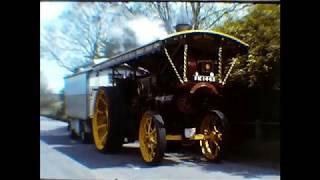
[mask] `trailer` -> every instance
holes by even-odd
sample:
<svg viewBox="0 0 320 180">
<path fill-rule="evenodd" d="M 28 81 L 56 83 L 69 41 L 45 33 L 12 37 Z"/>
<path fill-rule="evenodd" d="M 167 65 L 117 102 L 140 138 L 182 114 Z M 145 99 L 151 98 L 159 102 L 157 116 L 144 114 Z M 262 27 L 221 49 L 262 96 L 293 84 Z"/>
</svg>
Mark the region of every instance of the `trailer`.
<svg viewBox="0 0 320 180">
<path fill-rule="evenodd" d="M 125 65 L 118 69 L 117 74 L 111 69 L 107 68 L 98 72 L 92 70 L 92 67 L 89 67 L 81 71 L 65 77 L 65 88 L 64 95 L 65 109 L 65 113 L 69 122 L 69 129 L 71 138 L 75 139 L 79 136 L 84 143 L 92 143 L 92 130 L 91 121 L 93 117 L 94 109 L 94 104 L 96 93 L 99 87 L 109 87 L 114 86 L 116 82 L 112 81 L 111 77 L 119 76 L 123 76 L 117 78 L 124 78 L 129 75 L 130 71 L 126 65 Z"/>
<path fill-rule="evenodd" d="M 145 163 L 152 165 L 160 163 L 163 158 L 167 145 L 173 142 L 198 142 L 202 153 L 207 160 L 215 162 L 221 160 L 228 127 L 228 122 L 223 112 L 223 89 L 234 66 L 239 58 L 247 57 L 249 45 L 230 35 L 217 32 L 202 30 L 191 30 L 189 25 L 177 25 L 177 32 L 162 39 L 113 57 L 108 60 L 92 66 L 86 70 L 74 74 L 65 78 L 65 111 L 70 120 L 70 131 L 72 137 L 80 136 L 83 142 L 87 143 L 92 139 L 97 150 L 104 153 L 113 153 L 120 152 L 123 144 L 137 140 L 139 141 L 141 156 Z"/>
</svg>

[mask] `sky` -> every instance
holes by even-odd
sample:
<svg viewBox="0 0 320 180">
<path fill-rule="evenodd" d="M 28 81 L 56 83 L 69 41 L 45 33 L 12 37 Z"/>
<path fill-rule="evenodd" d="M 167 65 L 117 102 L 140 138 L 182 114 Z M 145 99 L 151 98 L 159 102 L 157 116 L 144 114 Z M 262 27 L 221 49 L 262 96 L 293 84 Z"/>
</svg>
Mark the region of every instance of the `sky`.
<svg viewBox="0 0 320 180">
<path fill-rule="evenodd" d="M 150 43 L 156 39 L 165 37 L 167 34 L 164 28 L 159 21 L 151 21 L 144 17 L 138 17 L 127 23 L 128 25 L 132 29 L 136 36 L 139 45 Z M 58 65 L 55 61 L 56 60 L 43 58 L 40 61 L 40 69 L 44 76 L 47 81 L 48 87 L 51 90 L 56 93 L 60 92 L 64 87 L 64 77 L 71 73 Z M 63 11 L 67 9 L 71 2 L 40 2 L 40 18 L 41 30 L 46 24 L 55 23 L 59 23 L 58 17 Z"/>
<path fill-rule="evenodd" d="M 48 59 L 41 59 L 40 62 L 40 69 L 43 74 L 47 80 L 48 88 L 54 92 L 55 93 L 57 93 L 62 90 L 64 86 L 64 84 L 63 77 L 71 73 L 58 65 L 54 60 Z M 61 13 L 67 8 L 68 4 L 67 2 L 40 2 L 40 21 L 41 29 L 45 24 L 50 23 L 54 23 L 54 22 Z"/>
<path fill-rule="evenodd" d="M 69 4 L 66 2 L 40 2 L 40 16 L 41 22 L 43 22 L 53 20 L 59 16 L 67 6 Z"/>
</svg>

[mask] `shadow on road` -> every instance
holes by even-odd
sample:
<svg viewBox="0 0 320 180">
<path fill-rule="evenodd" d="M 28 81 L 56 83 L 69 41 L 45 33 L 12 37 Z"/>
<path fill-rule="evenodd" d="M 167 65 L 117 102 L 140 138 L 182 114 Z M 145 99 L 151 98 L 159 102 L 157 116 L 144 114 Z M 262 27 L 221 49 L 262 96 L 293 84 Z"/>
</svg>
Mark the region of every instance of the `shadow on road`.
<svg viewBox="0 0 320 180">
<path fill-rule="evenodd" d="M 228 174 L 234 176 L 240 176 L 244 178 L 260 178 L 266 176 L 279 176 L 280 174 L 279 172 L 273 169 L 258 168 L 255 166 L 250 166 L 242 164 L 240 165 L 237 163 L 232 163 L 228 162 L 228 163 L 223 162 L 221 163 L 216 164 L 208 163 L 198 163 L 198 166 L 200 166 L 202 170 L 210 172 L 219 172 Z"/>
<path fill-rule="evenodd" d="M 205 161 L 201 155 L 187 150 L 179 151 L 182 153 L 167 153 L 161 165 L 157 166 L 148 166 L 144 164 L 141 158 L 139 148 L 135 147 L 125 146 L 120 154 L 103 154 L 98 152 L 95 148 L 93 144 L 83 144 L 78 140 L 71 140 L 68 135 L 67 128 L 65 127 L 60 127 L 53 130 L 41 131 L 40 139 L 58 151 L 64 154 L 90 169 L 115 167 L 128 168 L 152 168 L 181 166 L 197 168 L 209 172 L 216 172 L 227 173 L 236 176 L 241 176 L 245 178 L 258 178 L 264 176 L 279 176 L 280 174 L 278 170 L 261 168 L 254 166 L 249 166 L 242 163 L 224 162 L 226 161 L 216 164 Z"/>
<path fill-rule="evenodd" d="M 139 148 L 135 147 L 129 147 L 125 145 L 120 153 L 112 154 L 107 154 L 99 153 L 95 148 L 93 144 L 83 144 L 78 140 L 71 140 L 65 127 L 60 127 L 53 130 L 45 131 L 41 131 L 40 139 L 47 144 L 51 146 L 55 149 L 87 167 L 91 169 L 113 167 L 130 167 L 149 168 L 153 168 L 152 166 L 148 166 L 144 164 L 140 156 L 140 152 Z M 161 166 L 171 166 L 179 163 L 171 160 L 165 159 L 161 164 Z"/>
<path fill-rule="evenodd" d="M 241 162 L 242 161 L 236 162 L 226 161 L 222 161 L 218 163 L 214 163 L 206 161 L 200 154 L 201 153 L 195 154 L 195 151 L 191 151 L 187 149 L 182 151 L 181 150 L 182 154 L 176 155 L 175 156 L 184 164 L 190 167 L 195 167 L 199 168 L 204 171 L 209 172 L 215 172 L 226 173 L 233 176 L 241 176 L 244 178 L 260 178 L 264 176 L 280 176 L 280 171 L 274 168 L 268 168 L 261 166 L 253 164 Z"/>
</svg>

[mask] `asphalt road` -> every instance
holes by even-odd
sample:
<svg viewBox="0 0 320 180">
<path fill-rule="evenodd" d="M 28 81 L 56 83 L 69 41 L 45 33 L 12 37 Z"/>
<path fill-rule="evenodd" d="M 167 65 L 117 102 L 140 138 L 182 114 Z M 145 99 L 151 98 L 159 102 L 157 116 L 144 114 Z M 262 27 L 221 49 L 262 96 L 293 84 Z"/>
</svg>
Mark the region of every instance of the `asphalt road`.
<svg viewBox="0 0 320 180">
<path fill-rule="evenodd" d="M 95 179 L 117 180 L 124 179 L 128 179 L 132 180 L 139 179 L 179 179 L 183 180 L 192 179 L 196 180 L 207 179 L 226 179 L 230 180 L 237 179 L 259 179 L 263 180 L 276 179 L 280 179 L 280 174 L 279 169 L 242 162 L 238 162 L 224 161 L 220 164 L 208 163 L 201 156 L 190 152 L 180 153 L 166 153 L 162 164 L 158 166 L 152 167 L 146 166 L 141 159 L 138 144 L 126 144 L 122 153 L 114 155 L 108 154 L 104 154 L 97 152 L 93 144 L 83 144 L 78 140 L 71 140 L 68 135 L 67 124 L 63 122 L 57 121 L 44 117 L 40 117 L 40 178 L 45 179 L 70 179 L 77 180 L 84 179 L 88 180 Z"/>
</svg>

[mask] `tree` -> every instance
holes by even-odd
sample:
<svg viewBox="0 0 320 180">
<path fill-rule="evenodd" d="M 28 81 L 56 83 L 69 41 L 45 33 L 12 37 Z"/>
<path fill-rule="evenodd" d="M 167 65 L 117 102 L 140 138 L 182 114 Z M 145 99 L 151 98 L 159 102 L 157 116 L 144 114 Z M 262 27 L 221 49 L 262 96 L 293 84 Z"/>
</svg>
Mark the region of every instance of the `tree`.
<svg viewBox="0 0 320 180">
<path fill-rule="evenodd" d="M 176 32 L 174 26 L 179 23 L 187 23 L 191 25 L 193 29 L 210 29 L 223 21 L 225 16 L 231 13 L 232 14 L 239 11 L 244 9 L 252 5 L 246 4 L 240 4 L 236 3 L 232 4 L 211 3 L 191 2 L 152 2 L 148 3 L 130 3 L 125 5 L 129 12 L 134 15 L 139 14 L 153 18 L 158 18 L 162 20 L 164 24 L 165 28 L 168 33 Z"/>
<path fill-rule="evenodd" d="M 40 74 L 40 108 L 43 107 L 48 107 L 52 102 L 52 100 L 49 95 L 51 94 L 51 92 L 48 88 L 47 81 L 43 73 L 41 71 Z"/>
<path fill-rule="evenodd" d="M 43 29 L 41 31 L 41 56 L 56 60 L 58 64 L 72 72 L 75 72 L 78 68 L 92 64 L 94 58 L 105 57 L 111 56 L 137 46 L 136 45 L 134 33 L 127 26 L 115 26 L 115 22 L 120 24 L 126 21 L 130 15 L 121 9 L 122 7 L 117 3 L 101 3 L 99 2 L 91 3 L 76 2 L 71 4 L 71 7 L 60 16 L 57 23 L 48 25 Z M 129 35 L 123 36 L 124 32 Z"/>
<path fill-rule="evenodd" d="M 280 88 L 280 5 L 256 5 L 251 7 L 248 14 L 244 17 L 240 19 L 235 19 L 231 18 L 221 26 L 214 28 L 214 30 L 223 32 L 235 36 L 249 44 L 250 48 L 249 53 L 249 58 L 248 62 L 243 59 L 237 63 L 229 79 L 230 82 L 241 82 L 249 86 L 265 88 Z"/>
</svg>

